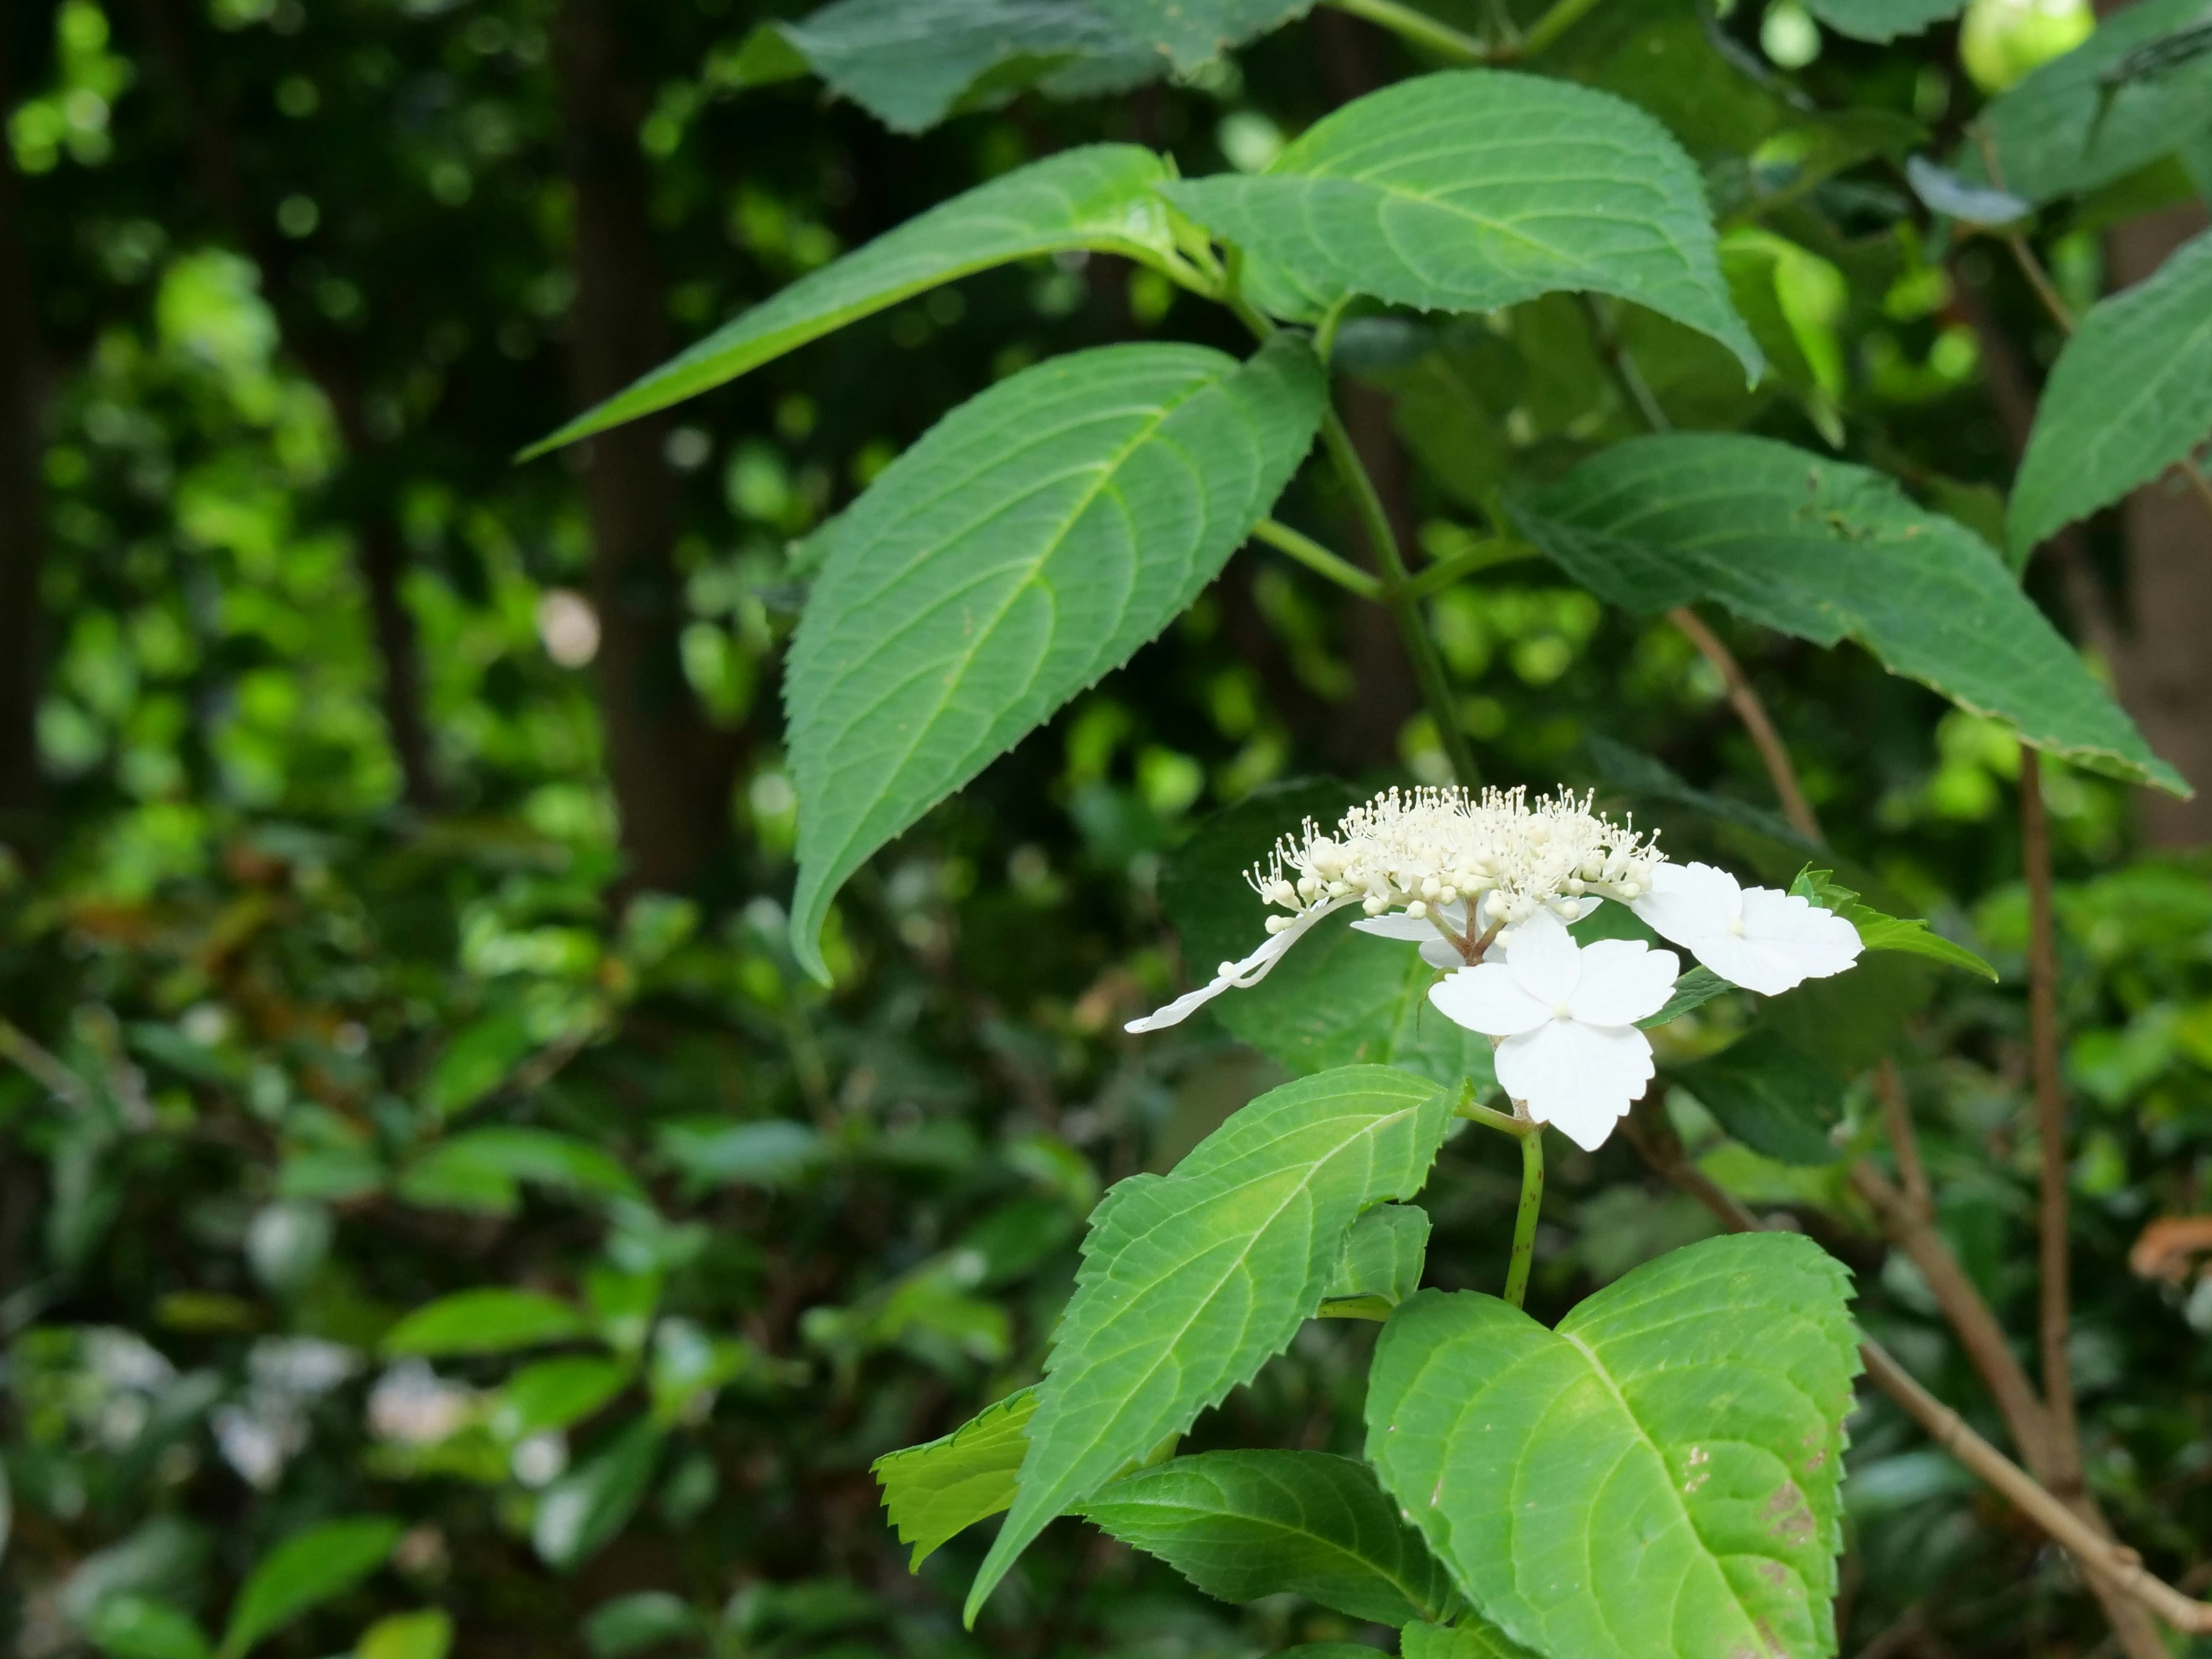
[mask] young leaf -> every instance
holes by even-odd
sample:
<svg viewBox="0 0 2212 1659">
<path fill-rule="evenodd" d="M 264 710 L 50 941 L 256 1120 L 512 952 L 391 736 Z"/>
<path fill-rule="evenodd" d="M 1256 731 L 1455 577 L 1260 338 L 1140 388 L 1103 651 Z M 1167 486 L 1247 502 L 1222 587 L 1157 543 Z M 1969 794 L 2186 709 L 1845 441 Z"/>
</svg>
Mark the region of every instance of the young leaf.
<svg viewBox="0 0 2212 1659">
<path fill-rule="evenodd" d="M 1482 1616 L 1513 1641 L 1553 1659 L 1691 1659 L 1734 1652 L 1821 1659 L 1832 1653 L 1843 1430 L 1858 1361 L 1844 1270 L 1802 1235 L 1757 1233 L 1705 1240 L 1645 1264 L 1583 1302 L 1551 1332 L 1506 1303 L 1478 1293 L 1422 1291 L 1384 1327 L 1369 1382 L 1367 1455 Z"/>
<path fill-rule="evenodd" d="M 1796 1165 L 1818 1165 L 1836 1162 L 1843 1155 L 1828 1133 L 1843 1115 L 1842 1088 L 1835 1074 L 1801 1050 L 1770 1025 L 1759 1024 L 1718 1054 L 1670 1070 L 1736 1140 L 1778 1162 Z"/>
<path fill-rule="evenodd" d="M 2035 70 L 1986 106 L 1978 121 L 1994 150 L 2004 188 L 2039 204 L 2111 183 L 2212 131 L 2212 52 L 2192 56 L 2170 52 L 2166 44 L 2203 18 L 2203 0 L 2139 0 L 2104 17 L 2089 40 Z M 1960 162 L 1970 168 L 1980 159 L 1972 146 Z"/>
<path fill-rule="evenodd" d="M 1982 975 L 1995 982 L 2000 978 L 1995 968 L 1975 952 L 1934 932 L 1923 919 L 1901 919 L 1886 915 L 1860 902 L 1858 893 L 1834 883 L 1830 872 L 1807 867 L 1793 880 L 1790 891 L 1842 915 L 1854 925 L 1866 950 L 1894 951 L 1921 956 Z"/>
<path fill-rule="evenodd" d="M 387 1333 L 380 1346 L 387 1356 L 433 1356 L 495 1353 L 588 1335 L 592 1328 L 571 1305 L 542 1292 L 501 1288 L 487 1288 L 453 1293 L 412 1311 Z"/>
<path fill-rule="evenodd" d="M 1077 1510 L 1119 1540 L 1164 1561 L 1207 1595 L 1235 1603 L 1291 1592 L 1352 1618 L 1392 1625 L 1449 1616 L 1455 1597 L 1450 1577 L 1380 1489 L 1367 1467 L 1352 1459 L 1312 1452 L 1248 1449 L 1179 1457 L 1115 1480 Z"/>
<path fill-rule="evenodd" d="M 1026 1387 L 988 1407 L 969 1421 L 940 1439 L 883 1455 L 870 1468 L 883 1489 L 883 1501 L 900 1541 L 911 1546 L 910 1571 L 917 1571 L 928 1556 L 966 1527 L 1007 1508 L 1014 1498 L 1017 1475 L 1027 1448 L 1026 1428 L 1036 1407 L 1036 1389 Z"/>
<path fill-rule="evenodd" d="M 1318 1316 L 1385 1320 L 1392 1309 L 1419 1288 L 1431 1222 L 1426 1212 L 1414 1206 L 1384 1204 L 1361 1215 L 1346 1237 L 1338 1265 L 1318 1310 Z"/>
<path fill-rule="evenodd" d="M 1165 1176 L 1135 1176 L 1115 1187 L 1093 1215 L 1074 1294 L 1054 1334 L 1013 1506 L 967 1599 L 968 1620 L 1043 1526 L 1253 1376 L 1319 1308 L 1355 1218 L 1374 1203 L 1411 1198 L 1424 1182 L 1449 1123 L 1452 1091 L 1400 1070 L 1358 1066 L 1282 1085 L 1239 1110 Z"/>
<path fill-rule="evenodd" d="M 1605 600 L 1636 611 L 1659 611 L 1705 599 L 1719 602 L 1748 620 L 1827 646 L 1850 635 L 1874 653 L 1891 672 L 1923 682 L 1965 708 L 2012 722 L 2026 743 L 2090 769 L 2188 794 L 2179 774 L 2149 751 L 2139 732 L 2015 583 L 1994 550 L 1959 523 L 1918 507 L 1883 476 L 1765 439 L 1729 434 L 1680 434 L 1630 439 L 1582 463 L 1563 479 L 1515 504 L 1514 520 L 1540 550 Z"/>
<path fill-rule="evenodd" d="M 191 1615 L 161 1600 L 141 1595 L 126 1594 L 106 1596 L 94 1606 L 84 1632 L 88 1641 L 112 1659 L 207 1659 L 213 1647 Z"/>
<path fill-rule="evenodd" d="M 1952 17 L 1963 9 L 1964 0 L 1807 0 L 1807 7 L 1820 21 L 1841 33 L 1859 40 L 1886 43 L 1899 35 L 1921 33 L 1934 23 Z"/>
<path fill-rule="evenodd" d="M 1113 144 L 1078 148 L 1023 167 L 941 204 L 745 311 L 673 359 L 529 448 L 526 458 L 664 408 L 728 381 L 799 346 L 946 282 L 1012 260 L 1076 249 L 1109 252 L 1157 265 L 1173 251 L 1166 210 L 1152 189 L 1172 173 L 1162 158 L 1138 146 Z"/>
<path fill-rule="evenodd" d="M 540 1495 L 531 1528 L 532 1542 L 540 1559 L 558 1570 L 569 1571 L 595 1554 L 620 1531 L 639 1504 L 658 1464 L 662 1442 L 661 1431 L 647 1419 L 639 1418 L 620 1431 L 585 1460 L 553 1483 Z"/>
<path fill-rule="evenodd" d="M 453 1646 L 453 1626 L 450 1614 L 439 1608 L 427 1608 L 410 1613 L 386 1615 L 364 1632 L 355 1649 L 353 1659 L 445 1659 Z"/>
<path fill-rule="evenodd" d="M 403 1531 L 398 1522 L 379 1517 L 354 1517 L 320 1523 L 294 1534 L 262 1559 L 253 1569 L 234 1601 L 217 1659 L 240 1659 L 260 1641 L 322 1603 L 344 1592 L 385 1562 Z"/>
<path fill-rule="evenodd" d="M 1680 976 L 1668 1001 L 1654 1014 L 1637 1023 L 1642 1029 L 1650 1029 L 1665 1024 L 1729 992 L 1735 987 L 1700 964 L 1691 968 Z"/>
<path fill-rule="evenodd" d="M 790 745 L 799 800 L 799 878 L 790 927 L 794 952 L 811 974 L 826 980 L 817 934 L 834 890 L 865 858 L 1153 635 L 1196 597 L 1274 500 L 1311 443 L 1325 402 L 1324 376 L 1308 346 L 1280 335 L 1244 363 L 1207 348 L 1158 343 L 1109 347 L 1054 359 L 1002 382 L 951 414 L 888 469 L 834 528 L 830 554 L 796 633 L 787 680 Z"/>
<path fill-rule="evenodd" d="M 1493 1078 L 1490 1041 L 1443 1018 L 1426 1000 L 1437 975 L 1410 945 L 1358 933 L 1344 916 L 1324 921 L 1257 986 L 1229 994 L 1210 1006 L 1219 1025 L 1295 1074 L 1306 1075 L 1353 1064 L 1390 1064 L 1449 1085 L 1468 1077 L 1486 1084 Z M 1201 977 L 1219 961 L 1240 958 L 1263 940 L 1267 910 L 1243 878 L 1247 868 L 1309 816 L 1328 825 L 1366 794 L 1337 780 L 1292 780 L 1261 788 L 1206 818 L 1169 864 L 1162 880 L 1162 900 L 1182 939 L 1187 961 Z"/>
<path fill-rule="evenodd" d="M 1365 96 L 1316 124 L 1261 174 L 1178 181 L 1160 187 L 1177 206 L 1249 256 L 1248 291 L 1265 308 L 1298 320 L 1316 320 L 1354 294 L 1425 309 L 1483 312 L 1560 290 L 1592 290 L 1640 303 L 1720 340 L 1756 379 L 1762 358 L 1730 301 L 1698 173 L 1662 125 L 1630 103 L 1583 87 L 1523 75 L 1473 69 L 1422 76 Z"/>
<path fill-rule="evenodd" d="M 2192 453 L 2212 432 L 2212 232 L 2206 232 L 2176 250 L 2149 278 L 2095 305 L 2062 351 L 2045 385 L 2011 499 L 2008 523 L 2009 549 L 2016 568 L 2054 531 L 2121 498 Z"/>
</svg>

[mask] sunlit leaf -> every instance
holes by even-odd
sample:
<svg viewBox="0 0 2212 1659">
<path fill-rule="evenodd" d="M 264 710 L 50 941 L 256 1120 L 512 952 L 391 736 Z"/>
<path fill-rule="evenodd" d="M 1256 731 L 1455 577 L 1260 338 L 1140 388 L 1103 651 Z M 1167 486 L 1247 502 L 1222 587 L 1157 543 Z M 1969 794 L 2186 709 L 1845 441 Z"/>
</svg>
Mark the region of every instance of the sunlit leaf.
<svg viewBox="0 0 2212 1659">
<path fill-rule="evenodd" d="M 430 1356 L 500 1352 L 588 1335 L 592 1327 L 574 1307 L 543 1292 L 505 1288 L 486 1288 L 453 1293 L 413 1311 L 386 1334 L 380 1346 L 386 1354 Z"/>
<path fill-rule="evenodd" d="M 1181 208 L 1249 256 L 1251 296 L 1279 316 L 1314 320 L 1353 294 L 1425 309 L 1488 311 L 1559 290 L 1588 290 L 1634 301 L 1719 339 L 1756 375 L 1760 353 L 1729 301 L 1705 197 L 1696 169 L 1661 124 L 1623 100 L 1568 83 L 1498 71 L 1462 70 L 1423 76 L 1367 95 L 1316 124 L 1261 174 L 1176 181 L 1161 188 Z"/>
<path fill-rule="evenodd" d="M 557 1570 L 568 1571 L 592 1557 L 620 1532 L 642 1498 L 659 1462 L 663 1433 L 657 1425 L 642 1418 L 627 1425 L 539 1494 L 531 1528 L 532 1542 L 540 1559 Z"/>
<path fill-rule="evenodd" d="M 1094 1214 L 1075 1294 L 1055 1333 L 1012 1510 L 969 1595 L 969 1619 L 1043 1526 L 1247 1381 L 1315 1314 L 1335 1273 L 1345 1237 L 1362 1209 L 1413 1196 L 1424 1182 L 1449 1121 L 1452 1091 L 1393 1068 L 1358 1066 L 1279 1086 L 1235 1114 L 1165 1176 L 1136 1176 L 1116 1185 Z"/>
<path fill-rule="evenodd" d="M 356 1647 L 353 1659 L 446 1659 L 453 1644 L 453 1628 L 452 1616 L 441 1608 L 428 1608 L 385 1616 L 365 1631 Z"/>
<path fill-rule="evenodd" d="M 916 1570 L 940 1546 L 969 1525 L 1006 1509 L 1013 1500 L 1017 1475 L 1027 1449 L 1026 1427 L 1036 1407 L 1036 1389 L 1025 1388 L 987 1407 L 974 1419 L 940 1439 L 880 1456 L 871 1468 L 883 1490 L 883 1502 L 901 1542 L 911 1546 L 910 1570 Z"/>
<path fill-rule="evenodd" d="M 1553 1332 L 1504 1301 L 1472 1292 L 1422 1291 L 1395 1313 L 1378 1343 L 1367 1402 L 1368 1456 L 1482 1617 L 1511 1640 L 1552 1659 L 1700 1659 L 1735 1651 L 1814 1659 L 1832 1655 L 1843 1431 L 1858 1363 L 1844 1270 L 1803 1236 L 1757 1232 L 1694 1243 L 1638 1268 L 1578 1305 Z"/>
<path fill-rule="evenodd" d="M 1340 1261 L 1317 1312 L 1321 1317 L 1382 1319 L 1419 1286 L 1431 1224 L 1426 1212 L 1414 1206 L 1384 1204 L 1362 1214 L 1346 1238 Z"/>
<path fill-rule="evenodd" d="M 385 1518 L 357 1517 L 322 1522 L 288 1537 L 257 1563 L 234 1601 L 219 1651 L 219 1659 L 239 1659 L 265 1638 L 349 1589 L 384 1563 L 400 1537 L 401 1523 Z"/>
<path fill-rule="evenodd" d="M 1900 951 L 1920 956 L 1974 973 L 1996 982 L 1999 976 L 1995 968 L 1975 952 L 1932 931 L 1924 919 L 1893 917 L 1863 903 L 1856 891 L 1836 884 L 1830 871 L 1806 867 L 1792 883 L 1790 891 L 1844 916 L 1854 925 L 1866 950 Z"/>
<path fill-rule="evenodd" d="M 808 970 L 826 980 L 817 936 L 833 892 L 862 860 L 1086 686 L 1123 661 L 1190 603 L 1272 504 L 1309 447 L 1322 412 L 1323 377 L 1309 348 L 1283 336 L 1244 363 L 1205 347 L 1143 344 L 1111 347 L 1059 357 L 1001 382 L 950 415 L 889 468 L 833 529 L 830 555 L 796 633 L 787 679 L 789 744 L 799 797 L 799 878 L 790 926 L 793 949 Z"/>
</svg>

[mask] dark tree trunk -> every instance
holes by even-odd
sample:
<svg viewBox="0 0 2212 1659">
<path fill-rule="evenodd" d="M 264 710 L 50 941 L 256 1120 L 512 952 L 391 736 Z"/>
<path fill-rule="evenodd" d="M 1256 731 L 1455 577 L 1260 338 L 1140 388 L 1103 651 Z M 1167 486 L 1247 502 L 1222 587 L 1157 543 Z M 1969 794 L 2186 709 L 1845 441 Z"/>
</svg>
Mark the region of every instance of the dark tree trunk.
<svg viewBox="0 0 2212 1659">
<path fill-rule="evenodd" d="M 0 836 L 20 847 L 42 801 L 35 720 L 42 683 L 40 580 L 46 549 L 43 509 L 42 380 L 33 289 L 17 178 L 12 167 L 0 161 Z M 9 87 L 4 58 L 0 58 L 0 90 Z"/>
<path fill-rule="evenodd" d="M 2123 696 L 2153 749 L 2177 767 L 2198 792 L 2185 802 L 2154 790 L 2140 792 L 2140 823 L 2147 841 L 2162 847 L 2191 847 L 2212 842 L 2212 510 L 2171 472 L 2132 494 L 2124 507 L 2132 639 L 2118 663 Z M 2194 202 L 2123 223 L 2106 238 L 2112 286 L 2129 286 L 2150 276 L 2177 247 L 2207 228 L 2204 209 Z"/>
<path fill-rule="evenodd" d="M 577 452 L 593 542 L 592 594 L 602 629 L 598 663 L 607 758 L 631 880 L 647 888 L 678 889 L 690 885 L 726 841 L 734 747 L 717 738 L 686 684 L 679 657 L 683 591 L 672 561 L 674 481 L 659 454 L 666 422 L 649 417 L 598 435 Z M 573 388 L 580 406 L 602 400 L 667 356 L 664 289 L 647 215 L 651 181 L 635 140 L 645 107 L 640 82 L 625 74 L 613 0 L 563 0 L 555 30 L 555 61 L 575 210 Z"/>
</svg>

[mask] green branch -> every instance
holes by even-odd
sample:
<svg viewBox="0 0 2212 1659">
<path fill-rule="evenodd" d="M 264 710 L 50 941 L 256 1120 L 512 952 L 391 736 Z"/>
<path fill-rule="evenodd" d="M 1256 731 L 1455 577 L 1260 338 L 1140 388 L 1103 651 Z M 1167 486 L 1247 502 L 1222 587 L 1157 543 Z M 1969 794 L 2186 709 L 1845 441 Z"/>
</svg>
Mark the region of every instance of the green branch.
<svg viewBox="0 0 2212 1659">
<path fill-rule="evenodd" d="M 1376 577 L 1309 537 L 1272 519 L 1262 519 L 1251 530 L 1254 538 L 1267 544 L 1348 592 L 1370 602 L 1380 602 L 1384 595 L 1382 585 Z"/>
<path fill-rule="evenodd" d="M 1503 1299 L 1517 1308 L 1522 1306 L 1533 1261 L 1534 1244 L 1544 1184 L 1544 1163 L 1541 1125 L 1530 1124 L 1530 1132 L 1521 1137 L 1522 1165 L 1521 1190 Z"/>
</svg>

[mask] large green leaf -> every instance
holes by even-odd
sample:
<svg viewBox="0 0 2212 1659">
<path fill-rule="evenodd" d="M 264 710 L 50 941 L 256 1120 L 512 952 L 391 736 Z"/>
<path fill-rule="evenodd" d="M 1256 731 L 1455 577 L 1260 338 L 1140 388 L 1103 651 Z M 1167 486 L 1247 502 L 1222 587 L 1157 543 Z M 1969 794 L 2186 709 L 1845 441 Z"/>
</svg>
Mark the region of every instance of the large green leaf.
<svg viewBox="0 0 2212 1659">
<path fill-rule="evenodd" d="M 930 1554 L 965 1528 L 1007 1508 L 1014 1499 L 1017 1476 L 1027 1448 L 1026 1427 L 1036 1407 L 1036 1389 L 1027 1387 L 985 1408 L 979 1415 L 940 1439 L 880 1456 L 871 1468 L 883 1490 L 883 1502 L 901 1542 L 912 1546 L 910 1569 L 916 1571 Z"/>
<path fill-rule="evenodd" d="M 2027 744 L 2088 769 L 2186 793 L 2181 776 L 2149 751 L 2139 732 L 2016 585 L 1996 553 L 1960 523 L 1918 507 L 1883 476 L 1762 438 L 1680 433 L 1629 440 L 1581 464 L 1564 479 L 1516 504 L 1514 517 L 1525 534 L 1571 574 L 1609 602 L 1643 611 L 1713 599 L 1753 622 L 1827 646 L 1850 635 L 1874 653 L 1891 672 L 1920 681 L 1968 709 L 2008 720 Z"/>
<path fill-rule="evenodd" d="M 1340 915 L 1319 923 L 1256 987 L 1228 993 L 1208 1006 L 1223 1028 L 1295 1073 L 1308 1074 L 1352 1064 L 1392 1064 L 1449 1085 L 1467 1077 L 1485 1084 L 1494 1077 L 1490 1040 L 1453 1024 L 1428 1003 L 1427 992 L 1437 976 L 1412 945 L 1359 933 Z M 1188 970 L 1202 979 L 1221 961 L 1242 958 L 1264 940 L 1267 910 L 1243 878 L 1247 869 L 1310 817 L 1326 828 L 1366 794 L 1339 780 L 1297 780 L 1262 788 L 1208 817 L 1170 862 L 1162 879 L 1162 899 L 1181 936 Z"/>
<path fill-rule="evenodd" d="M 834 890 L 866 857 L 1152 636 L 1194 599 L 1271 505 L 1310 445 L 1325 404 L 1324 376 L 1308 346 L 1280 336 L 1245 363 L 1205 347 L 1158 344 L 1112 346 L 1051 360 L 1000 384 L 953 412 L 889 468 L 831 530 L 830 552 L 795 636 L 786 685 L 790 747 L 799 799 L 799 877 L 790 933 L 799 961 L 826 980 L 817 937 Z"/>
<path fill-rule="evenodd" d="M 659 410 L 726 382 L 793 349 L 944 283 L 1009 261 L 1070 249 L 1099 250 L 1157 264 L 1171 252 L 1167 210 L 1152 187 L 1171 175 L 1168 163 L 1142 147 L 1114 144 L 1079 148 L 1022 167 L 952 198 L 781 290 L 532 447 L 531 455 Z"/>
<path fill-rule="evenodd" d="M 1620 99 L 1568 83 L 1501 71 L 1465 70 L 1426 76 L 1364 97 L 1315 125 L 1261 174 L 1178 181 L 1161 187 L 1178 206 L 1249 256 L 1249 289 L 1258 302 L 1283 316 L 1313 320 L 1354 294 L 1425 309 L 1483 312 L 1560 290 L 1592 290 L 1636 301 L 1721 340 L 1755 377 L 1762 360 L 1732 304 L 1718 264 L 1711 216 L 1696 168 L 1657 121 Z"/>
<path fill-rule="evenodd" d="M 388 1331 L 380 1346 L 386 1355 L 435 1356 L 469 1353 L 494 1353 L 588 1335 L 592 1327 L 574 1306 L 542 1292 L 509 1288 L 485 1288 L 452 1293 L 414 1310 Z"/>
<path fill-rule="evenodd" d="M 1843 1428 L 1858 1363 L 1844 1270 L 1802 1235 L 1758 1233 L 1705 1240 L 1644 1265 L 1579 1305 L 1552 1332 L 1504 1302 L 1476 1293 L 1422 1291 L 1385 1326 L 1370 1378 L 1367 1455 L 1481 1615 L 1513 1640 L 1553 1659 L 1705 1659 L 1729 1653 L 1813 1659 L 1832 1654 Z"/>
<path fill-rule="evenodd" d="M 1293 1593 L 1352 1618 L 1391 1625 L 1447 1616 L 1455 1598 L 1450 1578 L 1362 1462 L 1316 1452 L 1249 1449 L 1178 1457 L 1115 1480 L 1078 1510 L 1123 1542 L 1166 1561 L 1201 1590 L 1224 1601 L 1248 1601 L 1281 1593 Z"/>
<path fill-rule="evenodd" d="M 2212 53 L 2185 54 L 2194 38 L 2183 33 L 2206 18 L 2205 0 L 2137 0 L 2106 17 L 2087 43 L 2040 67 L 1990 103 L 1979 119 L 1991 143 L 2004 189 L 2038 203 L 2089 191 L 2121 178 L 2212 132 Z M 1980 162 L 1971 146 L 1960 164 L 1970 170 Z"/>
<path fill-rule="evenodd" d="M 1360 1212 L 1378 1202 L 1411 1198 L 1424 1182 L 1449 1121 L 1451 1091 L 1394 1068 L 1358 1066 L 1290 1083 L 1246 1105 L 1189 1153 L 1169 1176 L 1136 1176 L 1116 1185 L 1094 1212 L 1074 1294 L 1055 1333 L 1012 1510 L 969 1593 L 969 1620 L 1043 1526 L 1251 1378 L 1316 1311 L 1335 1272 L 1345 1237 Z"/>
<path fill-rule="evenodd" d="M 235 1600 L 218 1652 L 218 1659 L 238 1659 L 268 1636 L 348 1589 L 383 1564 L 397 1543 L 403 1528 L 399 1522 L 380 1517 L 355 1517 L 323 1522 L 297 1533 L 278 1545 L 255 1565 Z"/>
<path fill-rule="evenodd" d="M 2212 433 L 2212 231 L 2180 246 L 2149 278 L 2095 305 L 2062 352 L 2045 387 L 2009 505 L 2007 535 L 2016 563 L 2059 527 L 2108 505 L 2186 457 Z"/>
<path fill-rule="evenodd" d="M 1361 1216 L 1346 1236 L 1337 1267 L 1318 1310 L 1319 1316 L 1381 1320 L 1418 1289 L 1424 1268 L 1431 1220 L 1425 1211 L 1412 1205 L 1381 1204 Z"/>
<path fill-rule="evenodd" d="M 1807 7 L 1819 20 L 1838 32 L 1859 40 L 1886 42 L 1899 35 L 1920 33 L 1934 23 L 1957 15 L 1963 9 L 1964 0 L 1807 0 Z"/>
<path fill-rule="evenodd" d="M 1718 1054 L 1669 1070 L 1671 1075 L 1686 1085 L 1733 1138 L 1778 1162 L 1801 1166 L 1836 1163 L 1843 1154 L 1830 1135 L 1843 1115 L 1842 1087 L 1837 1075 L 1795 1045 L 1771 1025 L 1762 1023 Z"/>
</svg>

